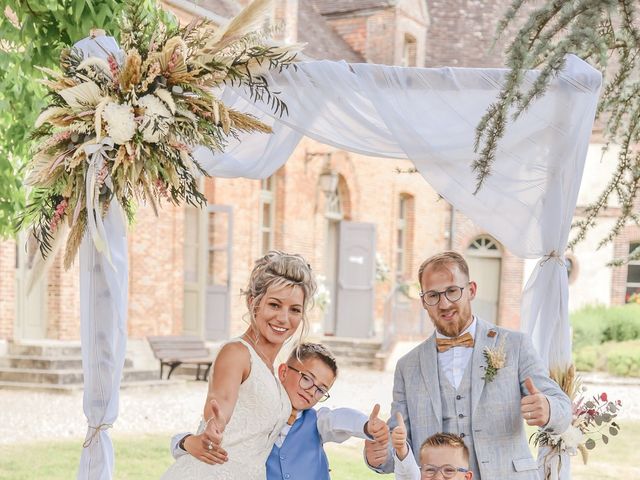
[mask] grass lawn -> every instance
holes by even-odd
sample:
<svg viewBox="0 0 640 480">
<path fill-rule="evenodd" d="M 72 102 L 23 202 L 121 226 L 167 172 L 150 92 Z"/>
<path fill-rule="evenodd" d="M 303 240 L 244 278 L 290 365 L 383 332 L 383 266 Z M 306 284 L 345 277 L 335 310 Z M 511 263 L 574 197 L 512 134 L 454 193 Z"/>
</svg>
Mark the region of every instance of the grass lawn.
<svg viewBox="0 0 640 480">
<path fill-rule="evenodd" d="M 69 441 L 7 445 L 0 446 L 0 479 L 15 480 L 32 480 L 36 479 L 63 480 L 75 478 L 82 440 Z M 573 480 L 599 479 L 640 479 L 640 422 L 623 422 L 620 435 L 611 439 L 608 445 L 599 444 L 591 454 L 588 465 L 584 466 L 579 456 L 573 459 Z M 120 480 L 158 479 L 173 461 L 168 452 L 169 435 L 154 435 L 150 436 L 118 436 L 114 438 L 117 462 L 114 479 Z M 361 446 L 331 444 L 326 447 L 331 466 L 333 480 L 361 480 L 387 478 L 392 476 L 380 477 L 370 471 L 363 465 Z"/>
</svg>

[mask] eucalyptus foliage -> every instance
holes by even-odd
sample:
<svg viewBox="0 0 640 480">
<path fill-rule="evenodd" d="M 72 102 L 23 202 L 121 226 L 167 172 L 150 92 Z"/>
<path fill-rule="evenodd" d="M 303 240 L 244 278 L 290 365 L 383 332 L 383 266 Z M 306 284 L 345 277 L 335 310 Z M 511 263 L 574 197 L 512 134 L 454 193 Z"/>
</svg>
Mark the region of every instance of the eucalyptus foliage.
<svg viewBox="0 0 640 480">
<path fill-rule="evenodd" d="M 480 155 L 473 163 L 478 189 L 490 174 L 497 147 L 511 116 L 517 118 L 538 97 L 544 94 L 550 82 L 564 66 L 565 55 L 571 53 L 577 55 L 602 72 L 605 81 L 595 118 L 604 126 L 605 150 L 614 145 L 620 146 L 615 172 L 595 202 L 587 206 L 582 218 L 574 223 L 575 234 L 570 243 L 570 248 L 582 239 L 615 197 L 620 205 L 620 214 L 613 228 L 600 242 L 600 246 L 607 244 L 620 234 L 629 222 L 640 222 L 637 208 L 640 183 L 640 75 L 640 18 L 638 14 L 638 0 L 554 0 L 531 6 L 534 2 L 526 0 L 512 0 L 510 7 L 498 25 L 497 38 L 509 28 L 516 27 L 518 32 L 505 51 L 507 65 L 511 70 L 496 102 L 489 107 L 476 129 L 476 150 Z M 525 69 L 539 68 L 541 73 L 537 81 L 528 89 L 523 83 Z M 526 7 L 531 13 L 527 16 L 520 15 Z M 640 257 L 639 248 L 631 256 Z"/>
</svg>

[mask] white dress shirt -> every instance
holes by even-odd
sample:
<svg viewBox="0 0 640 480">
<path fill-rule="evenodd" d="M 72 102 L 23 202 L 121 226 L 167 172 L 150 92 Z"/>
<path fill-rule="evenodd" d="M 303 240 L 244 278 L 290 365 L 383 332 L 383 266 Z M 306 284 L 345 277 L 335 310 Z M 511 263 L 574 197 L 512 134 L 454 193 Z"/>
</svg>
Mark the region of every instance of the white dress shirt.
<svg viewBox="0 0 640 480">
<path fill-rule="evenodd" d="M 473 348 L 458 346 L 454 346 L 446 351 L 437 354 L 438 362 L 450 383 L 456 390 L 460 384 L 466 368 L 472 356 Z M 471 325 L 459 335 L 469 332 L 475 341 L 477 319 L 474 315 Z M 441 334 L 436 331 L 436 338 L 452 338 Z"/>
<path fill-rule="evenodd" d="M 420 469 L 415 459 L 410 446 L 406 445 L 409 447 L 407 456 L 402 460 L 397 457 L 397 453 L 394 449 L 393 460 L 394 458 L 394 475 L 396 480 L 420 480 L 421 476 Z"/>
<path fill-rule="evenodd" d="M 364 432 L 365 425 L 369 417 L 360 411 L 348 408 L 340 408 L 332 409 L 324 407 L 317 410 L 317 427 L 323 444 L 329 442 L 342 443 L 352 436 L 365 439 L 370 439 Z M 174 458 L 176 459 L 188 453 L 179 447 L 179 442 L 189 433 L 181 433 L 172 437 L 171 444 L 171 452 Z M 285 424 L 276 440 L 276 446 L 281 447 L 291 428 L 289 424 Z M 296 420 L 300 418 L 302 412 L 298 412 Z"/>
</svg>

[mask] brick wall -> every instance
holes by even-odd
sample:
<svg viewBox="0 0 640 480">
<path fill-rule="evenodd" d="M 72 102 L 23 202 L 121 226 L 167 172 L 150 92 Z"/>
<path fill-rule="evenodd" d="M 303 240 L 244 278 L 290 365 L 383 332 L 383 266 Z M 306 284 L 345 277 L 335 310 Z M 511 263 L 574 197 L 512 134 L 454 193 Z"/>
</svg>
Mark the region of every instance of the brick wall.
<svg viewBox="0 0 640 480">
<path fill-rule="evenodd" d="M 367 16 L 358 16 L 345 18 L 331 19 L 328 22 L 344 39 L 351 47 L 354 50 L 364 57 L 368 59 L 367 30 Z"/>
<path fill-rule="evenodd" d="M 79 257 L 77 256 L 74 264 L 68 271 L 63 268 L 63 254 L 61 250 L 53 261 L 48 272 L 46 323 L 47 323 L 47 338 L 62 340 L 80 339 L 80 315 L 79 292 Z"/>
<path fill-rule="evenodd" d="M 183 290 L 183 261 L 184 209 L 164 204 L 157 218 L 150 207 L 140 207 L 137 213 L 135 225 L 130 231 L 128 244 L 129 252 L 129 310 L 128 333 L 133 337 L 182 333 Z"/>
<path fill-rule="evenodd" d="M 427 0 L 430 22 L 429 28 L 427 32 L 426 51 L 426 66 L 452 66 L 481 67 L 502 66 L 502 43 L 491 52 L 490 49 L 495 32 L 495 28 L 505 9 L 512 2 L 504 1 L 466 0 Z"/>
</svg>

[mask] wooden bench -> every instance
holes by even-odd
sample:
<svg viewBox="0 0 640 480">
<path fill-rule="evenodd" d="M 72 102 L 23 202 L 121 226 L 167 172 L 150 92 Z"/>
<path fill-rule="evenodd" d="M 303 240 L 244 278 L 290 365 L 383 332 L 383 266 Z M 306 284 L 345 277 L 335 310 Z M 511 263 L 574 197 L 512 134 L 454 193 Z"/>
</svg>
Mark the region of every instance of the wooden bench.
<svg viewBox="0 0 640 480">
<path fill-rule="evenodd" d="M 169 379 L 174 370 L 182 364 L 189 364 L 197 366 L 196 379 L 206 381 L 214 358 L 201 338 L 194 336 L 148 336 L 147 339 L 153 352 L 155 357 L 160 361 L 160 379 L 163 378 L 164 365 L 169 366 L 167 379 Z M 203 376 L 200 378 L 201 367 L 206 367 Z"/>
</svg>

